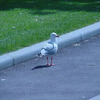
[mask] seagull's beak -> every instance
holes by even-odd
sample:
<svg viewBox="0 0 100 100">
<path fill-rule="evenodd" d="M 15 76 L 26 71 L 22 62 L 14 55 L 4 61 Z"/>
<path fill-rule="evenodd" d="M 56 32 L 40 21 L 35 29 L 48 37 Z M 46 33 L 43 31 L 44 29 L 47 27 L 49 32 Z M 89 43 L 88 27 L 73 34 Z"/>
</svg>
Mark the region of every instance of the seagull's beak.
<svg viewBox="0 0 100 100">
<path fill-rule="evenodd" d="M 59 37 L 58 34 L 56 37 L 60 38 Z"/>
</svg>

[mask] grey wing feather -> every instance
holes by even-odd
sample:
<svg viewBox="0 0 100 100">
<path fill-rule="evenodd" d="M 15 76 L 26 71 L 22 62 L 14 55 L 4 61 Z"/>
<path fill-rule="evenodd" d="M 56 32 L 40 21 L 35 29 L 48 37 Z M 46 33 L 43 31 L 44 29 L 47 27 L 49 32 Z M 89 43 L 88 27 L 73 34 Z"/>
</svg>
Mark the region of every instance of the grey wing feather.
<svg viewBox="0 0 100 100">
<path fill-rule="evenodd" d="M 56 53 L 58 49 L 58 48 L 57 44 L 48 42 L 42 49 L 41 52 L 42 55 L 52 55 Z"/>
<path fill-rule="evenodd" d="M 50 54 L 54 47 L 54 45 L 50 43 L 46 43 L 46 45 L 42 48 L 41 53 L 42 55 L 46 55 Z"/>
</svg>

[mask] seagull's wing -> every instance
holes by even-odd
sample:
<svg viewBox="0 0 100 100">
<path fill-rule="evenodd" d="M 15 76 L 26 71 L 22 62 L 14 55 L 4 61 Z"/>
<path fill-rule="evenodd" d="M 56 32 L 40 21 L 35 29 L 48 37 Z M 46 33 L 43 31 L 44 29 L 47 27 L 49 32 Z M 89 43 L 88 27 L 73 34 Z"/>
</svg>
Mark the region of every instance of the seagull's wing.
<svg viewBox="0 0 100 100">
<path fill-rule="evenodd" d="M 44 47 L 41 49 L 41 53 L 42 55 L 46 55 L 51 54 L 54 49 L 54 44 L 47 42 L 49 43 L 46 43 Z"/>
</svg>

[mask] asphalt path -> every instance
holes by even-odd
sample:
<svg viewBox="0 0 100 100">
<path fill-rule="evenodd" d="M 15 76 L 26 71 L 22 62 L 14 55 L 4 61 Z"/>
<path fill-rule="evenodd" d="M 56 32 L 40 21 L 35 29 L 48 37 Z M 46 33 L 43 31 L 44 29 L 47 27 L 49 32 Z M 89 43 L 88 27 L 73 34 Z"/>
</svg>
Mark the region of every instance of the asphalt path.
<svg viewBox="0 0 100 100">
<path fill-rule="evenodd" d="M 39 58 L 28 61 L 7 69 L 0 70 L 0 100 L 88 100 L 91 98 L 100 94 L 100 36 L 96 36 L 88 40 L 86 40 L 80 43 L 75 44 L 71 46 L 60 49 L 56 55 L 54 55 L 53 63 L 57 64 L 56 65 L 47 67 L 48 66 L 43 66 L 46 62 L 46 57 Z"/>
</svg>

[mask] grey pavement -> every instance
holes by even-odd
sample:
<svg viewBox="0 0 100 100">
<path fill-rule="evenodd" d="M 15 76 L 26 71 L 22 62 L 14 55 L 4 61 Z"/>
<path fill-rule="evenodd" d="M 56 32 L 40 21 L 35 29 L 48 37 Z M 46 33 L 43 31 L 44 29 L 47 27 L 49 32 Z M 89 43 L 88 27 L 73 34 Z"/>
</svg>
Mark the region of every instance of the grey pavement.
<svg viewBox="0 0 100 100">
<path fill-rule="evenodd" d="M 63 49 L 59 49 L 58 53 L 54 56 L 54 60 L 55 66 L 48 67 L 44 66 L 39 67 L 39 65 L 44 65 L 46 62 L 46 57 L 38 58 L 37 59 L 33 59 L 24 63 L 19 64 L 7 69 L 0 70 L 0 100 L 88 100 L 100 94 L 100 36 L 95 36 L 97 37 L 92 37 L 91 39 L 83 41 L 83 42 L 75 44 L 71 46 L 65 47 Z M 38 65 L 37 69 L 32 70 L 32 68 L 36 67 Z"/>
</svg>

